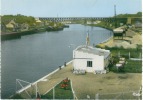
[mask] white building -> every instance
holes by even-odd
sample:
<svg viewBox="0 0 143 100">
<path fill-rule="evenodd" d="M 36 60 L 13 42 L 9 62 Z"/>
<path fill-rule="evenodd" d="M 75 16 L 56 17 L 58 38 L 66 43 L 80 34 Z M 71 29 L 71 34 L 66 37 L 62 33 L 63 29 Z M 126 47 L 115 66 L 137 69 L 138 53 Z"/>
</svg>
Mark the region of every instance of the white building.
<svg viewBox="0 0 143 100">
<path fill-rule="evenodd" d="M 108 67 L 110 58 L 110 51 L 108 50 L 97 48 L 90 46 L 89 45 L 90 41 L 89 37 L 89 33 L 88 32 L 86 39 L 86 45 L 82 45 L 78 47 L 74 50 L 73 51 L 73 65 L 74 73 L 82 73 L 86 72 L 101 73 L 106 73 L 106 68 Z"/>
<path fill-rule="evenodd" d="M 92 46 L 82 45 L 84 46 L 80 46 L 76 48 L 73 52 L 73 69 L 76 70 L 85 70 L 86 72 L 101 73 L 106 73 L 106 72 L 105 68 L 108 67 L 109 63 L 110 55 L 110 51 L 108 50 L 98 48 L 90 47 Z"/>
</svg>

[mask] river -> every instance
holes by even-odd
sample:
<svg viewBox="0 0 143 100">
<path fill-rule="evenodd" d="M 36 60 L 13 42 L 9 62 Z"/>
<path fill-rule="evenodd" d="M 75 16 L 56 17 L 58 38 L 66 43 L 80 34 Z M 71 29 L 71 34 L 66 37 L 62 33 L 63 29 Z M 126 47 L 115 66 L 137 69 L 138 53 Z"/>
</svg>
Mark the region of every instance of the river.
<svg viewBox="0 0 143 100">
<path fill-rule="evenodd" d="M 15 93 L 16 89 L 16 79 L 21 79 L 29 82 L 33 82 L 53 71 L 66 62 L 72 60 L 72 52 L 76 47 L 80 45 L 84 45 L 86 42 L 87 31 L 89 31 L 90 43 L 90 45 L 97 44 L 104 41 L 109 38 L 114 34 L 108 30 L 103 28 L 97 27 L 86 26 L 78 24 L 71 24 L 69 28 L 65 28 L 63 31 L 49 32 L 43 32 L 36 34 L 29 35 L 23 36 L 19 39 L 10 40 L 4 41 L 1 42 L 1 48 L 2 52 L 1 53 L 2 57 L 1 62 L 2 62 L 1 73 L 1 94 L 2 98 L 7 98 L 11 95 Z"/>
</svg>

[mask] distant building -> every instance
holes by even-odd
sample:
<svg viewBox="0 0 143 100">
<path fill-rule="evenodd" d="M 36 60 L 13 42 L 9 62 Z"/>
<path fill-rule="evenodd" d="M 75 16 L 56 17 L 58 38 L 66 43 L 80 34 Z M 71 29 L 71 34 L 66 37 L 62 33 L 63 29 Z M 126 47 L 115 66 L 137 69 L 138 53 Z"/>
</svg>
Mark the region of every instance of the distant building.
<svg viewBox="0 0 143 100">
<path fill-rule="evenodd" d="M 11 31 L 17 31 L 18 27 L 19 27 L 18 23 L 17 23 L 13 20 L 12 20 L 7 24 L 6 25 L 6 29 L 10 30 Z"/>
<path fill-rule="evenodd" d="M 73 69 L 76 70 L 83 70 L 87 72 L 100 73 L 106 73 L 106 68 L 108 67 L 110 58 L 110 51 L 108 50 L 97 48 L 90 46 L 89 45 L 89 37 L 87 37 L 86 41 L 86 45 L 83 45 L 78 47 L 74 50 L 73 51 Z"/>
<path fill-rule="evenodd" d="M 99 20 L 95 21 L 87 21 L 87 24 L 97 24 L 101 22 L 102 21 L 97 21 Z"/>
<path fill-rule="evenodd" d="M 37 23 L 41 23 L 41 21 L 37 19 L 36 22 Z"/>
<path fill-rule="evenodd" d="M 45 26 L 45 23 L 40 20 L 39 18 L 35 18 L 36 22 L 36 26 L 37 24 L 40 28 L 41 27 Z"/>
<path fill-rule="evenodd" d="M 21 31 L 25 31 L 29 30 L 29 24 L 25 23 L 24 23 L 22 24 L 21 25 Z"/>
<path fill-rule="evenodd" d="M 11 28 L 11 29 L 15 28 L 16 22 L 15 24 L 14 20 L 11 20 L 7 25 L 6 23 L 6 28 Z"/>
<path fill-rule="evenodd" d="M 106 68 L 108 67 L 109 63 L 110 55 L 110 51 L 108 50 L 101 49 L 99 48 L 95 48 L 90 46 L 82 45 L 84 46 L 80 46 L 76 48 L 73 52 L 73 66 L 74 70 L 85 70 L 87 72 L 95 72 L 95 73 L 100 71 L 102 72 L 106 72 Z"/>
</svg>

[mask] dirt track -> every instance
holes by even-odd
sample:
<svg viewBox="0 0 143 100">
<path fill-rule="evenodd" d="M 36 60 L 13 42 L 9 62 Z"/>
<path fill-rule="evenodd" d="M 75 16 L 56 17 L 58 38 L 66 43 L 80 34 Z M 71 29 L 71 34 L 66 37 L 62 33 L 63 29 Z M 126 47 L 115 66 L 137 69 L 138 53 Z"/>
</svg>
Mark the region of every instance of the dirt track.
<svg viewBox="0 0 143 100">
<path fill-rule="evenodd" d="M 129 30 L 126 32 L 126 36 L 123 37 L 123 41 L 121 38 L 117 38 L 117 37 L 113 39 L 113 38 L 108 41 L 104 43 L 99 44 L 99 46 L 104 47 L 106 46 L 111 47 L 121 47 L 121 46 L 125 48 L 136 48 L 138 43 L 140 46 L 142 43 L 142 36 L 139 34 L 134 32 L 134 31 Z"/>
</svg>

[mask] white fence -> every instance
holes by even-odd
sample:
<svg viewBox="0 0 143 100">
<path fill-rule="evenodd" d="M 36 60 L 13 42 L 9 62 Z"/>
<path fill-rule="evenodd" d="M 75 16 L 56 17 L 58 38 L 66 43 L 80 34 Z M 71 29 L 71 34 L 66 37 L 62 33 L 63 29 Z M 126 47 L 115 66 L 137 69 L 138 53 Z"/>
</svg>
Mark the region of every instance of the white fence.
<svg viewBox="0 0 143 100">
<path fill-rule="evenodd" d="M 37 84 L 38 82 L 42 81 L 51 75 L 55 73 L 60 70 L 59 68 L 57 69 L 45 76 L 35 82 L 28 85 L 17 91 L 16 92 L 16 93 L 20 93 L 24 91 L 32 86 Z M 73 61 L 72 60 L 67 63 L 68 64 L 69 64 Z M 64 65 L 60 67 L 62 68 L 66 67 L 64 66 Z"/>
<path fill-rule="evenodd" d="M 120 50 L 117 55 L 118 57 L 125 56 L 125 55 L 128 56 L 129 59 L 132 60 L 138 60 L 138 61 L 142 60 L 142 57 L 141 52 L 138 57 L 139 58 L 131 58 L 132 54 L 133 53 L 128 52 L 127 54 L 121 54 Z"/>
</svg>

